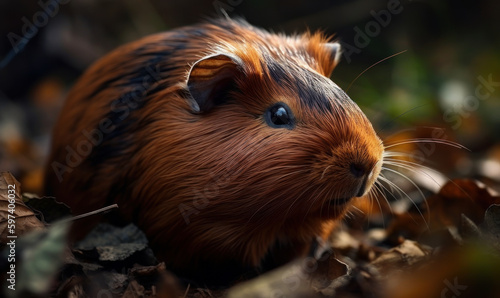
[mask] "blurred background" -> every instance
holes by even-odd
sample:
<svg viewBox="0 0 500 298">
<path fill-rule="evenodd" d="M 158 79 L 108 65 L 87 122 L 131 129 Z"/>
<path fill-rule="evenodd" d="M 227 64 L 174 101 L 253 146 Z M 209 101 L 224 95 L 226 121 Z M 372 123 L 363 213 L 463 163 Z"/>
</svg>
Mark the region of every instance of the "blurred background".
<svg viewBox="0 0 500 298">
<path fill-rule="evenodd" d="M 500 2 L 491 0 L 469 1 L 352 0 L 348 1 L 260 0 L 187 0 L 182 1 L 134 0 L 69 0 L 13 1 L 1 0 L 0 5 L 0 170 L 12 172 L 23 185 L 23 190 L 41 194 L 42 174 L 50 142 L 50 134 L 68 90 L 83 71 L 94 61 L 116 47 L 149 34 L 199 22 L 208 17 L 223 16 L 222 10 L 231 16 L 244 18 L 254 25 L 278 32 L 292 33 L 319 29 L 335 36 L 345 46 L 342 60 L 331 78 L 360 105 L 387 144 L 418 138 L 434 138 L 454 141 L 467 147 L 470 151 L 428 143 L 409 143 L 396 148 L 414 155 L 446 176 L 476 178 L 497 189 L 500 181 L 500 17 Z M 384 61 L 380 60 L 402 51 L 407 51 Z"/>
</svg>

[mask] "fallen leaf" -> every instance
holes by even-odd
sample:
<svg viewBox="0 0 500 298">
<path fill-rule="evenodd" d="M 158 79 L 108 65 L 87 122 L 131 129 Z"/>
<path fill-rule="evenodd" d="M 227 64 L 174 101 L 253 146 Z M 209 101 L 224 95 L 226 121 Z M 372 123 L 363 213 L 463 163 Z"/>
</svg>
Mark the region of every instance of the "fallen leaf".
<svg viewBox="0 0 500 298">
<path fill-rule="evenodd" d="M 345 263 L 337 259 L 333 253 L 324 255 L 321 259 L 317 260 L 316 264 L 310 269 L 315 269 L 310 273 L 311 279 L 310 286 L 316 291 L 323 294 L 328 295 L 334 295 L 337 288 L 344 285 L 349 278 L 347 275 L 349 274 L 350 270 L 349 266 Z"/>
<path fill-rule="evenodd" d="M 405 240 L 402 244 L 387 251 L 374 260 L 371 264 L 376 268 L 383 274 L 394 273 L 394 269 L 402 270 L 422 261 L 426 260 L 432 250 L 428 247 L 422 246 L 418 242 L 407 240 Z"/>
<path fill-rule="evenodd" d="M 92 261 L 105 262 L 124 262 L 132 264 L 137 263 L 144 265 L 155 265 L 157 262 L 151 250 L 147 244 L 147 239 L 143 233 L 134 224 L 130 224 L 124 227 L 118 227 L 108 224 L 99 224 L 81 241 L 74 245 L 76 249 L 75 254 L 81 258 Z"/>
<path fill-rule="evenodd" d="M 411 239 L 418 239 L 422 234 L 435 231 L 444 230 L 451 226 L 458 229 L 461 225 L 462 221 L 462 214 L 477 224 L 482 222 L 485 212 L 491 204 L 500 204 L 500 196 L 493 195 L 487 187 L 478 181 L 470 179 L 454 179 L 443 186 L 439 192 L 427 199 L 427 203 L 418 208 L 413 209 L 403 214 L 398 214 L 388 228 L 388 238 L 392 239 L 393 244 L 400 236 Z"/>
<path fill-rule="evenodd" d="M 148 242 L 146 237 L 143 232 L 139 229 L 134 224 L 130 224 L 124 227 L 118 227 L 105 223 L 103 223 L 98 225 L 82 240 L 75 244 L 75 248 L 85 250 L 92 249 L 101 246 L 112 246 L 126 243 L 147 244 Z"/>
<path fill-rule="evenodd" d="M 38 211 L 42 216 L 44 221 L 48 223 L 52 223 L 57 220 L 67 217 L 71 216 L 70 208 L 66 204 L 59 202 L 53 197 L 44 197 L 40 198 L 36 196 L 24 194 L 23 200 L 27 206 L 34 211 Z"/>
<path fill-rule="evenodd" d="M 45 225 L 39 220 L 31 209 L 25 205 L 20 194 L 21 192 L 21 185 L 9 172 L 2 172 L 0 176 L 0 228 L 1 232 L 0 237 L 0 244 L 5 245 L 8 241 L 8 236 L 19 236 L 32 231 L 44 229 Z"/>
<path fill-rule="evenodd" d="M 352 298 L 359 297 L 383 297 L 382 293 L 382 280 L 378 271 L 374 267 L 369 264 L 359 264 L 352 268 L 349 274 L 341 277 L 333 281 L 336 287 L 335 292 L 330 293 L 323 291 L 321 292 L 328 297 L 348 297 Z"/>
<path fill-rule="evenodd" d="M 147 245 L 139 243 L 123 243 L 113 246 L 100 246 L 95 248 L 99 256 L 98 259 L 102 262 L 108 262 L 123 261 L 130 257 L 134 254 L 146 249 Z"/>
</svg>

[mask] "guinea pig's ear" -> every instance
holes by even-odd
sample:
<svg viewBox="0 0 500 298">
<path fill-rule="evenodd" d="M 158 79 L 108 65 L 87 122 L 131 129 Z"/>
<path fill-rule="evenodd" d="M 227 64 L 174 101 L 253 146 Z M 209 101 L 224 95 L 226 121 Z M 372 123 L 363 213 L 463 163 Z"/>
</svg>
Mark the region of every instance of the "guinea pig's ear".
<svg viewBox="0 0 500 298">
<path fill-rule="evenodd" d="M 333 68 L 334 67 L 339 63 L 341 55 L 341 46 L 339 42 L 331 42 L 323 44 L 325 45 L 323 46 L 326 47 L 330 53 L 332 60 L 333 64 Z"/>
<path fill-rule="evenodd" d="M 191 98 L 190 97 L 192 109 L 196 113 L 204 113 L 209 111 L 215 106 L 224 102 L 228 93 L 234 85 L 236 76 L 242 73 L 243 69 L 243 64 L 240 58 L 232 55 L 222 54 L 215 54 L 203 58 L 194 63 L 189 72 L 187 81 L 187 85 Z"/>
<path fill-rule="evenodd" d="M 339 42 L 327 42 L 325 43 L 314 43 L 310 45 L 308 49 L 311 55 L 316 58 L 322 71 L 322 74 L 328 77 L 330 77 L 334 69 L 339 62 L 341 55 L 341 46 Z"/>
</svg>

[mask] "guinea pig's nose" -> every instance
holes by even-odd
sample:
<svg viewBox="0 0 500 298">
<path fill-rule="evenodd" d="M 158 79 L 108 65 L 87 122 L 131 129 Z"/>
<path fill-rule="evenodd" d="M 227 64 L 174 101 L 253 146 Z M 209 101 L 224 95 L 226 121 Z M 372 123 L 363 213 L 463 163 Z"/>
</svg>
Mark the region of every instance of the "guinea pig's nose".
<svg viewBox="0 0 500 298">
<path fill-rule="evenodd" d="M 357 163 L 351 163 L 350 167 L 350 171 L 351 173 L 354 177 L 359 178 L 365 175 L 365 167 Z"/>
</svg>

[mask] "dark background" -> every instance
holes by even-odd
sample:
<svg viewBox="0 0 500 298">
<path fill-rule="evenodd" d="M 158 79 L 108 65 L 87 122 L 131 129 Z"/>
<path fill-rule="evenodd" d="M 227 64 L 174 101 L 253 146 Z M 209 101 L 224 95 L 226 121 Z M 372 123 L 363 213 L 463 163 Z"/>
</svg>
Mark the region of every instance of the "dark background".
<svg viewBox="0 0 500 298">
<path fill-rule="evenodd" d="M 422 151 L 428 163 L 450 177 L 486 177 L 494 186 L 500 181 L 500 132 L 500 32 L 500 2 L 491 0 L 473 1 L 392 1 L 380 0 L 330 1 L 275 0 L 159 1 L 65 0 L 56 6 L 53 1 L 1 0 L 0 6 L 0 170 L 12 172 L 23 184 L 26 191 L 40 192 L 42 170 L 49 147 L 50 132 L 66 93 L 77 78 L 91 63 L 117 46 L 149 34 L 199 22 L 206 18 L 221 15 L 221 7 L 231 16 L 241 16 L 253 24 L 273 31 L 290 33 L 321 29 L 330 34 L 335 34 L 347 50 L 332 79 L 345 90 L 352 84 L 347 92 L 363 109 L 383 138 L 398 140 L 433 137 L 434 127 L 444 128 L 439 137 L 455 141 L 469 148 L 471 152 L 445 146 L 429 147 L 408 146 L 403 148 L 409 152 Z M 488 88 L 480 87 L 482 92 L 488 91 L 485 99 L 480 99 L 474 94 L 481 82 L 477 77 L 498 82 Z M 406 52 L 381 63 L 368 70 L 353 83 L 356 77 L 373 64 L 404 49 Z M 52 3 L 50 15 L 44 18 L 44 3 Z M 38 28 L 35 34 L 27 29 L 26 20 Z M 12 38 L 28 42 L 13 43 Z M 390 13 L 390 8 L 398 13 Z"/>
</svg>

